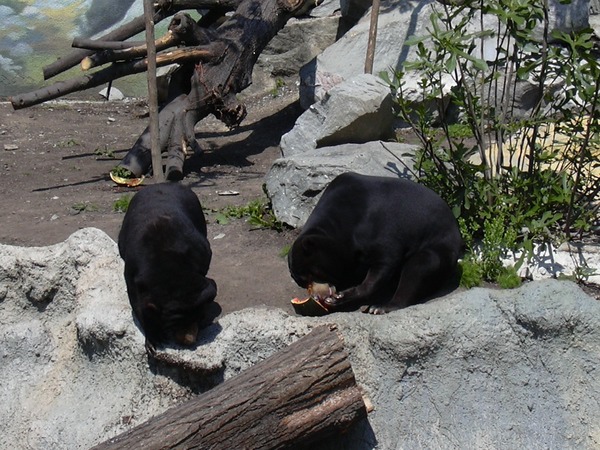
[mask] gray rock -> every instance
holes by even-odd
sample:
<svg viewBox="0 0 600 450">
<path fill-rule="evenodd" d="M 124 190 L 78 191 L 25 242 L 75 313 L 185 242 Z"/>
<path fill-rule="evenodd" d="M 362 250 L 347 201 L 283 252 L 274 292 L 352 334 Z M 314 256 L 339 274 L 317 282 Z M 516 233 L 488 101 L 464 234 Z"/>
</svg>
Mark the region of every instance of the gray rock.
<svg viewBox="0 0 600 450">
<path fill-rule="evenodd" d="M 300 94 L 301 104 L 305 107 L 323 98 L 327 91 L 342 81 L 364 72 L 364 68 L 370 23 L 370 11 L 358 21 L 355 26 L 334 44 L 301 69 Z M 414 60 L 415 54 L 413 49 L 404 45 L 405 40 L 412 36 L 425 36 L 429 34 L 427 28 L 431 27 L 430 16 L 434 8 L 439 9 L 444 8 L 441 4 L 431 0 L 414 3 L 396 0 L 382 1 L 378 22 L 377 39 L 372 73 L 389 72 L 400 69 L 404 62 Z M 565 5 L 558 0 L 550 0 L 549 5 L 549 32 L 555 29 L 563 31 L 578 30 L 589 26 L 589 0 L 574 0 Z M 482 27 L 487 30 L 496 30 L 499 22 L 495 16 L 486 16 Z M 496 39 L 487 38 L 482 44 L 486 53 L 490 50 L 494 52 L 497 46 Z M 479 16 L 476 22 L 470 27 L 473 32 L 480 29 Z M 487 54 L 489 60 L 494 55 Z M 473 54 L 479 54 L 477 49 Z"/>
<path fill-rule="evenodd" d="M 195 350 L 164 350 L 175 363 L 175 367 L 157 366 L 150 370 L 144 351 L 143 337 L 131 319 L 116 244 L 99 230 L 85 228 L 58 245 L 41 248 L 24 248 L 0 245 L 0 318 L 1 423 L 0 448 L 21 449 L 86 449 L 144 421 L 215 382 L 233 377 L 324 323 L 338 324 L 358 384 L 375 408 L 367 418 L 341 436 L 316 444 L 315 449 L 347 449 L 351 450 L 415 448 L 457 449 L 470 448 L 502 449 L 509 448 L 598 448 L 599 440 L 595 418 L 600 415 L 600 381 L 595 373 L 600 355 L 600 304 L 572 283 L 553 280 L 531 282 L 519 289 L 507 291 L 480 288 L 459 292 L 380 317 L 359 313 L 335 313 L 321 318 L 294 317 L 278 309 L 247 309 L 222 317 L 219 322 L 201 332 L 201 345 Z M 38 283 L 44 286 L 39 292 L 55 291 L 54 295 L 31 298 L 27 292 Z"/>
<path fill-rule="evenodd" d="M 111 86 L 109 90 L 109 88 L 103 88 L 99 93 L 100 96 L 110 101 L 116 101 L 123 100 L 125 97 L 123 93 L 120 90 L 113 86 Z"/>
<path fill-rule="evenodd" d="M 325 187 L 338 175 L 344 172 L 353 171 L 361 174 L 410 178 L 413 171 L 412 155 L 418 147 L 406 144 L 375 141 L 362 144 L 348 144 L 311 150 L 275 161 L 265 177 L 266 191 L 271 201 L 274 213 L 277 219 L 294 227 L 301 227 L 306 221 Z"/>
<path fill-rule="evenodd" d="M 324 99 L 318 103 L 310 107 L 298 118 L 294 127 L 291 131 L 283 135 L 280 143 L 282 154 L 286 157 L 320 147 L 349 143 L 360 143 L 392 137 L 394 116 L 392 109 L 392 100 L 389 87 L 376 77 L 368 74 L 362 74 L 342 83 L 329 91 Z"/>
<path fill-rule="evenodd" d="M 335 42 L 339 23 L 339 14 L 334 14 L 335 1 L 329 0 L 310 11 L 308 17 L 290 19 L 282 30 L 273 38 L 262 52 L 253 68 L 252 79 L 252 84 L 243 92 L 242 96 L 264 95 L 277 89 L 279 80 L 291 77 L 295 80 L 301 67 L 306 64 L 328 47 Z"/>
<path fill-rule="evenodd" d="M 284 28 L 274 37 L 261 54 L 256 65 L 275 77 L 296 76 L 302 66 L 335 42 L 339 17 L 332 16 L 316 18 L 290 19 Z"/>
</svg>

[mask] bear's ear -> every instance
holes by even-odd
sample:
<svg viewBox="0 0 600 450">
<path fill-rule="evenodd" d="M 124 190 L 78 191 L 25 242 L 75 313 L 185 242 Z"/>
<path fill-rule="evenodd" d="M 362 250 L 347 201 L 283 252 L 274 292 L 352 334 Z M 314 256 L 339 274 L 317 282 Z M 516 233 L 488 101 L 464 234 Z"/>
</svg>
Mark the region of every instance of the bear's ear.
<svg viewBox="0 0 600 450">
<path fill-rule="evenodd" d="M 300 249 L 307 254 L 319 253 L 324 252 L 328 252 L 332 246 L 332 240 L 328 237 L 316 235 L 307 235 L 300 238 Z"/>
<path fill-rule="evenodd" d="M 302 250 L 303 252 L 308 253 L 312 253 L 317 247 L 315 240 L 313 236 L 308 235 L 299 238 L 299 246 Z"/>
<path fill-rule="evenodd" d="M 164 214 L 152 220 L 147 226 L 144 233 L 143 238 L 145 245 L 161 248 L 167 247 L 172 240 L 171 236 L 175 228 L 173 224 L 173 219 L 170 215 Z"/>
</svg>

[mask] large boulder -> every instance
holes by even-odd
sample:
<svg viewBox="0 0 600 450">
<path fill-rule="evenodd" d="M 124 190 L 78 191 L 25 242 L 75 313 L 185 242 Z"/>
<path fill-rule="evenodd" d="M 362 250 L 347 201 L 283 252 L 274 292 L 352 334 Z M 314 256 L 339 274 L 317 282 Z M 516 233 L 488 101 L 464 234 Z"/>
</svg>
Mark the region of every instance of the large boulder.
<svg viewBox="0 0 600 450">
<path fill-rule="evenodd" d="M 293 227 L 302 227 L 315 206 L 322 192 L 333 179 L 341 173 L 351 171 L 368 175 L 400 177 L 411 178 L 413 173 L 413 156 L 417 146 L 392 142 L 373 141 L 362 144 L 347 144 L 310 150 L 288 157 L 277 159 L 271 167 L 265 178 L 265 187 L 272 204 L 273 211 L 277 219 Z"/>
<path fill-rule="evenodd" d="M 373 66 L 373 73 L 377 74 L 382 71 L 389 72 L 400 69 L 404 63 L 415 59 L 415 52 L 413 48 L 405 46 L 405 39 L 414 36 L 426 36 L 431 25 L 430 16 L 435 9 L 442 11 L 444 6 L 434 0 L 429 0 L 413 3 L 400 0 L 387 0 L 382 2 L 378 20 L 377 38 Z M 304 107 L 323 98 L 328 90 L 343 81 L 363 72 L 367 48 L 371 10 L 369 10 L 350 31 L 301 69 L 300 89 L 301 103 Z M 548 17 L 550 33 L 553 29 L 568 32 L 589 27 L 589 0 L 574 0 L 570 2 L 561 2 L 561 0 L 550 0 Z M 483 30 L 497 30 L 499 25 L 497 17 L 488 15 L 482 19 Z M 496 37 L 486 38 L 482 44 L 485 48 L 493 51 L 497 48 Z M 474 32 L 481 29 L 480 19 L 477 15 L 477 22 L 470 25 L 470 31 Z M 486 54 L 487 59 L 493 59 L 494 55 Z M 473 54 L 480 54 L 477 49 Z"/>
<path fill-rule="evenodd" d="M 231 313 L 201 332 L 197 350 L 166 349 L 169 365 L 148 362 L 144 349 L 144 339 L 131 318 L 116 244 L 100 230 L 83 229 L 61 244 L 37 249 L 0 245 L 0 343 L 2 390 L 0 449 L 86 449 L 134 426 L 191 396 L 234 376 L 325 323 L 338 324 L 358 383 L 374 408 L 367 418 L 337 438 L 315 444 L 315 449 L 480 448 L 598 448 L 600 440 L 594 418 L 600 416 L 600 381 L 595 373 L 600 354 L 600 304 L 573 283 L 550 280 L 529 283 L 517 290 L 475 289 L 456 293 L 382 316 L 342 312 L 319 318 L 295 317 L 277 309 L 249 309 Z"/>
<path fill-rule="evenodd" d="M 282 154 L 286 157 L 320 147 L 349 143 L 362 143 L 370 141 L 390 138 L 393 134 L 393 127 L 394 115 L 392 109 L 392 100 L 389 87 L 380 79 L 369 74 L 361 74 L 335 87 L 328 92 L 324 99 L 308 108 L 297 120 L 292 130 L 283 135 L 280 143 Z"/>
</svg>

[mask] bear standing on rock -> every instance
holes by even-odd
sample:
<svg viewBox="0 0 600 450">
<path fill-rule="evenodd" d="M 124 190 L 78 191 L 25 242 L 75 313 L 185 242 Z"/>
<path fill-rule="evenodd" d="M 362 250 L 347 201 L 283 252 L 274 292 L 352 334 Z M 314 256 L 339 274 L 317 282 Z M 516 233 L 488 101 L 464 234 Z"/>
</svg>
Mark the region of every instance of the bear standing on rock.
<svg viewBox="0 0 600 450">
<path fill-rule="evenodd" d="M 335 178 L 325 190 L 288 254 L 288 263 L 291 275 L 298 285 L 308 289 L 328 312 L 353 309 L 363 305 L 363 312 L 380 314 L 419 303 L 457 279 L 457 262 L 464 247 L 456 219 L 447 204 L 434 192 L 426 187 L 406 179 L 360 175 L 355 173 L 345 173 Z"/>
<path fill-rule="evenodd" d="M 156 344 L 173 339 L 180 345 L 192 345 L 196 340 L 199 326 L 204 322 L 211 321 L 221 310 L 214 301 L 217 293 L 216 283 L 207 276 L 212 255 L 208 240 L 206 223 L 200 202 L 192 190 L 177 183 L 163 183 L 145 187 L 136 194 L 131 201 L 121 227 L 118 240 L 119 252 L 125 263 L 124 273 L 130 302 L 134 313 L 146 337 L 146 349 L 154 354 Z"/>
</svg>

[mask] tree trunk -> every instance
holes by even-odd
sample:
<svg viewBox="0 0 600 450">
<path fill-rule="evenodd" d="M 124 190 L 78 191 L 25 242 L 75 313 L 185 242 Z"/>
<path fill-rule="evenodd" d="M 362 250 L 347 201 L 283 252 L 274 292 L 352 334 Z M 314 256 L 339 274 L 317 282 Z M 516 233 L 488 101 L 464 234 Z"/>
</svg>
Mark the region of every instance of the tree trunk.
<svg viewBox="0 0 600 450">
<path fill-rule="evenodd" d="M 367 412 L 341 340 L 333 324 L 316 328 L 310 333 L 293 344 L 202 395 L 187 401 L 110 440 L 96 446 L 93 450 L 121 449 L 184 449 L 188 448 L 207 449 L 278 449 L 303 447 L 345 431 L 357 420 L 366 417 Z"/>
</svg>

